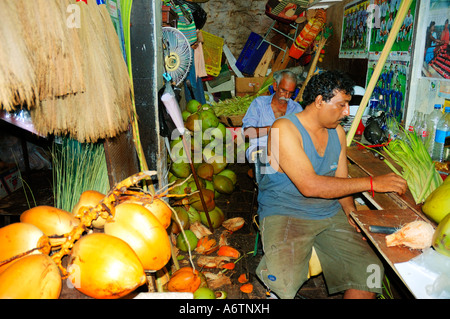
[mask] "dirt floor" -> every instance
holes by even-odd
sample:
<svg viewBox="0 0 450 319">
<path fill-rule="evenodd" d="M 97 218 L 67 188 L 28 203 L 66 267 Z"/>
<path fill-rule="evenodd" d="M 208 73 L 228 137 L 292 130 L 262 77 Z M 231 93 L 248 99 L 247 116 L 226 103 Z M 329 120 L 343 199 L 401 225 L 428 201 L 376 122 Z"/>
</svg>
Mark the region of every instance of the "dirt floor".
<svg viewBox="0 0 450 319">
<path fill-rule="evenodd" d="M 237 249 L 244 257 L 237 262 L 235 269 L 226 271 L 224 275 L 227 277 L 224 284 L 220 284 L 212 290 L 222 290 L 227 292 L 229 299 L 266 299 L 266 290 L 254 273 L 262 255 L 261 245 L 256 243 L 257 233 L 257 227 L 253 220 L 258 205 L 253 199 L 256 194 L 254 184 L 248 172 L 252 167 L 248 164 L 230 164 L 229 168 L 233 169 L 238 174 L 238 181 L 234 192 L 230 195 L 223 195 L 216 199 L 216 203 L 225 213 L 226 218 L 241 217 L 245 219 L 245 226 L 233 233 L 228 238 L 229 245 Z M 38 205 L 53 205 L 53 200 L 51 184 L 51 171 L 33 171 L 27 176 L 22 176 L 26 183 L 25 188 L 16 192 L 0 201 L 0 227 L 15 222 L 19 222 L 19 216 L 28 206 L 24 190 L 30 190 L 26 192 L 31 206 Z M 298 299 L 341 299 L 343 294 L 328 295 L 322 274 L 308 280 L 299 291 L 296 297 Z M 84 299 L 88 297 L 63 283 L 63 288 L 60 299 Z M 389 275 L 394 298 L 409 298 L 408 294 L 403 291 L 401 285 L 395 286 L 395 275 Z M 237 279 L 243 273 L 247 274 L 249 281 L 254 287 L 253 292 L 247 293 L 240 291 L 241 284 Z M 184 252 L 184 259 L 179 261 L 180 266 L 189 265 L 188 256 Z M 225 230 L 221 227 L 213 232 L 216 238 Z M 149 291 L 147 287 L 140 287 L 136 293 Z M 216 269 L 205 270 L 217 275 L 220 271 Z M 197 257 L 194 253 L 194 264 Z"/>
</svg>

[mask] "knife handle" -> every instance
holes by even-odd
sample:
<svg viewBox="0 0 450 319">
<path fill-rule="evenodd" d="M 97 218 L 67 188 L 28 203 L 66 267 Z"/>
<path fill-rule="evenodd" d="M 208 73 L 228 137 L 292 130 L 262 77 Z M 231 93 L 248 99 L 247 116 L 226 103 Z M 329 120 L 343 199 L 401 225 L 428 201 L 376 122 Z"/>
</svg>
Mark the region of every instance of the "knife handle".
<svg viewBox="0 0 450 319">
<path fill-rule="evenodd" d="M 369 227 L 369 231 L 375 233 L 391 234 L 397 231 L 399 228 L 394 227 L 380 226 L 374 225 L 370 225 Z"/>
</svg>

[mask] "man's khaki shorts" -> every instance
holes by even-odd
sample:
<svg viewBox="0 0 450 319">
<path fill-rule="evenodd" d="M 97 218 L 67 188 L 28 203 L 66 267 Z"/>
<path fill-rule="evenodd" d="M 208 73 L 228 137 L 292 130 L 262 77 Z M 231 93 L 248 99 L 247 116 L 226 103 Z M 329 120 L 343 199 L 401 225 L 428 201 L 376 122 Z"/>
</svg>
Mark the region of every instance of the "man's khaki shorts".
<svg viewBox="0 0 450 319">
<path fill-rule="evenodd" d="M 313 245 L 321 264 L 329 295 L 349 289 L 355 289 L 380 293 L 384 274 L 384 270 L 382 264 L 367 242 L 363 240 L 361 235 L 350 225 L 344 212 L 340 210 L 336 215 L 330 218 L 321 220 L 304 220 L 289 216 L 275 215 L 264 218 L 261 223 L 261 236 L 263 245 L 264 255 L 256 271 L 258 276 L 270 290 L 274 292 L 281 298 L 292 299 L 303 284 L 308 278 L 308 269 Z"/>
</svg>

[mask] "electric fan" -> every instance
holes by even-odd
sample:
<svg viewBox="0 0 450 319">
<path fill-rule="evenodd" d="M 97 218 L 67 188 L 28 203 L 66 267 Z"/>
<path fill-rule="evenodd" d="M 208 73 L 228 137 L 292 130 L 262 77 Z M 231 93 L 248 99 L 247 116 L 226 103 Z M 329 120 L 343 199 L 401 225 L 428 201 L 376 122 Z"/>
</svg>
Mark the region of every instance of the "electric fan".
<svg viewBox="0 0 450 319">
<path fill-rule="evenodd" d="M 162 27 L 162 35 L 164 59 L 164 63 L 166 71 L 175 85 L 177 86 L 184 81 L 191 66 L 193 57 L 191 48 L 189 42 L 182 32 L 175 28 L 171 27 Z"/>
</svg>

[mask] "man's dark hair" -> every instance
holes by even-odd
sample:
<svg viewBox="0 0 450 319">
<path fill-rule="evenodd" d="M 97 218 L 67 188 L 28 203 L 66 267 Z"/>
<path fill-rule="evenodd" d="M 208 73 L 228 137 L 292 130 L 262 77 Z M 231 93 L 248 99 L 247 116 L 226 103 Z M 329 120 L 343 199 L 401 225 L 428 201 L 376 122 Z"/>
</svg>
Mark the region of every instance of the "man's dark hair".
<svg viewBox="0 0 450 319">
<path fill-rule="evenodd" d="M 322 95 L 324 101 L 328 102 L 332 98 L 339 92 L 344 92 L 342 93 L 353 95 L 354 92 L 353 87 L 355 86 L 355 82 L 345 73 L 338 71 L 326 71 L 319 74 L 314 75 L 310 80 L 306 86 L 303 95 L 303 100 L 302 104 L 304 107 L 314 102 L 317 96 Z"/>
</svg>

